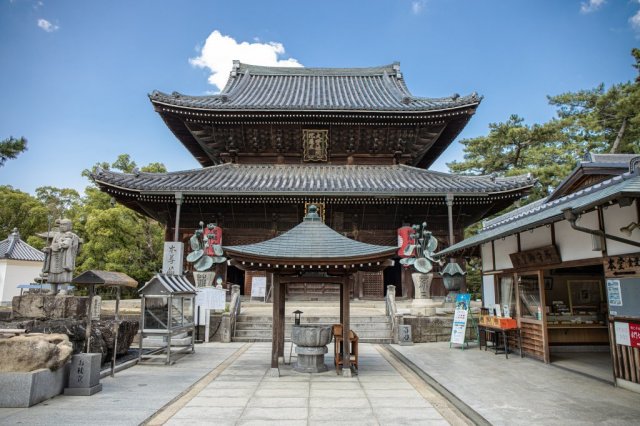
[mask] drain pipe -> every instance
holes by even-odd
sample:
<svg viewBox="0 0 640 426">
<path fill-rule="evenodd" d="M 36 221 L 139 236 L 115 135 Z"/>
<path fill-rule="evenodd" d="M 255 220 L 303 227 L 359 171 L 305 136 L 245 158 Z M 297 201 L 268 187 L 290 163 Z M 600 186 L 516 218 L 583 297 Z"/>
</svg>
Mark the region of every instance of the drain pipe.
<svg viewBox="0 0 640 426">
<path fill-rule="evenodd" d="M 640 241 L 636 241 L 608 234 L 600 230 L 591 229 L 580 226 L 576 224 L 578 217 L 571 208 L 566 208 L 562 210 L 564 217 L 570 224 L 573 229 L 582 232 L 591 234 L 599 237 L 608 239 L 620 242 L 626 244 L 635 246 L 640 247 Z"/>
</svg>

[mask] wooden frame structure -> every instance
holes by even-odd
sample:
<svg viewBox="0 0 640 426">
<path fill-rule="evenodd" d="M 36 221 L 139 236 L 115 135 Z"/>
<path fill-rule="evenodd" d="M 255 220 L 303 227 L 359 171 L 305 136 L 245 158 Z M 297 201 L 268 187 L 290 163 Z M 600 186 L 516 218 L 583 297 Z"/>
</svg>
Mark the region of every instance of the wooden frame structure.
<svg viewBox="0 0 640 426">
<path fill-rule="evenodd" d="M 279 375 L 279 360 L 284 358 L 285 302 L 285 290 L 287 285 L 302 282 L 334 283 L 340 285 L 340 321 L 343 326 L 343 376 L 351 376 L 349 333 L 350 329 L 350 301 L 354 274 L 359 271 L 370 272 L 378 272 L 393 264 L 392 258 L 397 248 L 390 246 L 379 246 L 357 242 L 341 235 L 322 223 L 316 208 L 313 204 L 303 222 L 283 235 L 257 244 L 225 247 L 225 251 L 232 265 L 247 271 L 264 271 L 272 276 L 273 319 L 272 323 L 273 331 L 271 361 L 272 375 Z"/>
</svg>

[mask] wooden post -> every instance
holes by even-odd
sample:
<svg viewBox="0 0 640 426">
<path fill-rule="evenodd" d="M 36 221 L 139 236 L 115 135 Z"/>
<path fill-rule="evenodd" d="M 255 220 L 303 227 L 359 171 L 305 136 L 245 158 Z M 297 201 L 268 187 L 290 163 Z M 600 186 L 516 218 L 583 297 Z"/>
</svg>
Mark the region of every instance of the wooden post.
<svg viewBox="0 0 640 426">
<path fill-rule="evenodd" d="M 282 358 L 282 362 L 284 362 L 284 351 L 285 329 L 285 300 L 286 288 L 283 286 L 287 285 L 279 283 L 280 290 L 279 292 L 278 315 L 279 319 L 278 324 L 278 356 Z"/>
<path fill-rule="evenodd" d="M 274 274 L 274 277 L 272 291 L 273 306 L 272 319 L 272 348 L 271 369 L 278 369 L 278 346 L 279 338 L 278 334 L 280 330 L 279 323 L 279 305 L 281 300 L 280 295 L 281 290 L 279 280 L 279 276 Z"/>
<path fill-rule="evenodd" d="M 114 331 L 114 347 L 112 359 L 111 364 L 111 377 L 115 377 L 114 376 L 116 361 L 117 350 L 119 327 L 120 323 L 119 318 L 119 307 L 121 292 L 120 285 L 116 289 L 116 301 L 115 308 Z"/>
<path fill-rule="evenodd" d="M 343 349 L 342 354 L 343 360 L 343 367 L 342 372 L 344 377 L 351 377 L 350 352 L 350 281 L 347 275 L 344 276 L 342 287 L 343 287 L 341 297 L 341 312 L 343 328 Z"/>
<path fill-rule="evenodd" d="M 339 308 L 340 314 L 340 324 L 343 324 L 344 322 L 344 318 L 343 303 L 344 297 L 343 299 L 344 289 L 344 285 L 340 285 L 340 296 L 339 294 L 340 302 L 340 310 Z"/>
<path fill-rule="evenodd" d="M 88 298 L 88 302 L 89 304 L 87 312 L 87 320 L 85 333 L 86 341 L 86 349 L 85 353 L 90 353 L 90 342 L 92 322 L 92 308 L 93 300 L 95 293 L 95 284 L 90 284 L 88 289 L 89 293 Z"/>
</svg>

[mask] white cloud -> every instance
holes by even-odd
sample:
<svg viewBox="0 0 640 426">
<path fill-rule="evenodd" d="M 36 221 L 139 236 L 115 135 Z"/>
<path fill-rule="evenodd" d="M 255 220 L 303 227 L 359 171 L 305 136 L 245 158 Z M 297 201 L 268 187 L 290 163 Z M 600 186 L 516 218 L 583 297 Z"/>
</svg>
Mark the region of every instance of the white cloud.
<svg viewBox="0 0 640 426">
<path fill-rule="evenodd" d="M 232 68 L 232 60 L 238 60 L 244 63 L 256 65 L 271 66 L 302 67 L 302 65 L 295 58 L 283 59 L 278 58 L 285 53 L 285 48 L 281 43 L 273 42 L 260 43 L 238 42 L 230 36 L 224 36 L 216 29 L 207 38 L 197 57 L 188 59 L 192 66 L 209 69 L 212 73 L 207 81 L 221 90 L 226 83 Z"/>
<path fill-rule="evenodd" d="M 606 1 L 607 0 L 588 0 L 588 2 L 583 2 L 581 3 L 580 12 L 583 13 L 589 13 L 597 11 Z"/>
<path fill-rule="evenodd" d="M 629 17 L 629 21 L 633 29 L 637 31 L 640 31 L 640 10 L 638 10 L 635 15 L 633 15 L 630 19 Z"/>
<path fill-rule="evenodd" d="M 47 20 L 42 18 L 39 18 L 37 22 L 38 27 L 42 29 L 47 32 L 53 32 L 59 29 L 59 26 L 53 24 Z"/>
<path fill-rule="evenodd" d="M 421 13 L 424 9 L 426 5 L 426 0 L 413 0 L 411 4 L 411 10 L 414 15 L 417 15 Z"/>
</svg>

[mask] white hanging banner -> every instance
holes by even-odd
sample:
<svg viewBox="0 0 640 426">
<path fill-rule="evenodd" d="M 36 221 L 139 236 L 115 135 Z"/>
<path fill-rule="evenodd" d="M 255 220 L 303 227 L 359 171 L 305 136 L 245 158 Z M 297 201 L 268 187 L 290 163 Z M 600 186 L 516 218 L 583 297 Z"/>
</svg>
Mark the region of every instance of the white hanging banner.
<svg viewBox="0 0 640 426">
<path fill-rule="evenodd" d="M 251 298 L 256 297 L 260 298 L 265 299 L 266 289 L 266 277 L 253 277 L 252 279 Z"/>
</svg>

